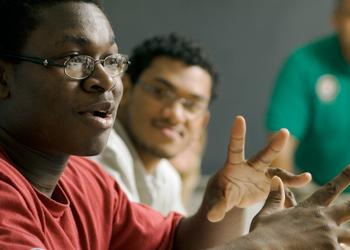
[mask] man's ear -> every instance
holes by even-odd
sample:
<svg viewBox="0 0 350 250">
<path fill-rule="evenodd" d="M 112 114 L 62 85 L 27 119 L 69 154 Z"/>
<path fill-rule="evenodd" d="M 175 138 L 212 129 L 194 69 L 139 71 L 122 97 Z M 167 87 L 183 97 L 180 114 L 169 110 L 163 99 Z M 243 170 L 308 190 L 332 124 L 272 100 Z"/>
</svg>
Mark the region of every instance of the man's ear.
<svg viewBox="0 0 350 250">
<path fill-rule="evenodd" d="M 130 96 L 132 91 L 133 85 L 131 81 L 130 76 L 128 74 L 124 74 L 122 77 L 123 89 L 123 94 L 122 99 L 120 103 L 120 106 L 123 107 L 129 102 Z"/>
<path fill-rule="evenodd" d="M 0 61 L 0 99 L 5 99 L 9 97 L 10 95 L 9 80 L 10 68 L 9 64 L 6 63 L 1 60 Z"/>
</svg>

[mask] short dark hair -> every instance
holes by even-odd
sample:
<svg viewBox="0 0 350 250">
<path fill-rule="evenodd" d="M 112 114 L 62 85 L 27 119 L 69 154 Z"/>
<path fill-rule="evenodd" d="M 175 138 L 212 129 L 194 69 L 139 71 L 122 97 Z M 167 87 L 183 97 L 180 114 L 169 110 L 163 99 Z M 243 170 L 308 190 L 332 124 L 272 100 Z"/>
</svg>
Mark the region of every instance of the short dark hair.
<svg viewBox="0 0 350 250">
<path fill-rule="evenodd" d="M 24 47 L 31 32 L 35 30 L 39 23 L 39 13 L 38 13 L 41 8 L 50 7 L 61 3 L 70 2 L 83 2 L 92 3 L 101 8 L 101 4 L 99 0 L 0 0 L 0 31 L 2 34 L 0 41 L 0 53 L 18 53 Z"/>
<path fill-rule="evenodd" d="M 158 35 L 145 40 L 139 45 L 133 49 L 130 58 L 131 63 L 126 72 L 129 76 L 132 83 L 136 84 L 140 76 L 145 69 L 149 67 L 153 59 L 160 56 L 165 56 L 179 60 L 190 66 L 194 65 L 199 66 L 208 72 L 212 79 L 211 101 L 217 97 L 218 78 L 218 74 L 214 66 L 210 60 L 206 52 L 195 42 L 175 33 L 171 33 L 164 35 Z"/>
</svg>

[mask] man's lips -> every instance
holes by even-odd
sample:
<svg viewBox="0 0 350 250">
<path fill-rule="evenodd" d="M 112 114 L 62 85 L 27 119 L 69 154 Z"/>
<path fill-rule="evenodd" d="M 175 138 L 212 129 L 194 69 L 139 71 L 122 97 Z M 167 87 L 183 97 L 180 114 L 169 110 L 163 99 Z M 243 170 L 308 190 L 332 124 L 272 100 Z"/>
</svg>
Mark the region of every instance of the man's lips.
<svg viewBox="0 0 350 250">
<path fill-rule="evenodd" d="M 184 134 L 182 129 L 181 129 L 177 126 L 169 126 L 169 124 L 166 124 L 158 122 L 153 122 L 152 126 L 159 130 L 162 134 L 168 137 L 173 138 L 183 137 Z"/>
<path fill-rule="evenodd" d="M 180 133 L 174 129 L 167 127 L 162 127 L 164 128 L 159 128 L 162 133 L 162 134 L 166 135 L 166 136 L 171 138 L 175 138 L 180 136 Z"/>
<path fill-rule="evenodd" d="M 89 112 L 84 112 L 86 113 L 79 113 L 87 123 L 92 126 L 100 129 L 104 129 L 104 130 L 112 128 L 114 123 L 114 119 L 112 115 L 108 115 L 104 117 L 102 117 L 96 116 Z"/>
<path fill-rule="evenodd" d="M 105 102 L 100 102 L 89 105 L 83 108 L 79 109 L 78 114 L 83 118 L 86 123 L 93 126 L 94 127 L 102 129 L 108 129 L 113 127 L 116 109 L 114 102 L 104 101 Z"/>
</svg>

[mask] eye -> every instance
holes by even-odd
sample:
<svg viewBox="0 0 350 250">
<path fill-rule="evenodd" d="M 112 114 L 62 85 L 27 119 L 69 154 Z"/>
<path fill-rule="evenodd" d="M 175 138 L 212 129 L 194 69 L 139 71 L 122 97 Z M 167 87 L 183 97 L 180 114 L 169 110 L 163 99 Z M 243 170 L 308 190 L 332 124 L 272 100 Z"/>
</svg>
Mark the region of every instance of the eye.
<svg viewBox="0 0 350 250">
<path fill-rule="evenodd" d="M 92 57 L 84 55 L 76 55 L 72 56 L 67 60 L 65 64 L 66 66 L 65 71 L 67 75 L 73 78 L 77 79 L 81 79 L 89 75 L 93 71 L 94 67 L 94 60 Z"/>
<path fill-rule="evenodd" d="M 185 108 L 191 112 L 199 112 L 205 109 L 206 108 L 206 104 L 200 101 L 191 99 L 184 99 L 185 101 L 183 103 L 184 108 Z"/>
<path fill-rule="evenodd" d="M 187 109 L 191 111 L 193 111 L 198 110 L 200 105 L 195 101 L 190 99 L 185 99 L 184 103 L 183 101 L 183 106 Z"/>
<path fill-rule="evenodd" d="M 154 93 L 158 96 L 163 96 L 164 94 L 165 92 L 166 94 L 166 90 L 160 87 L 154 86 Z"/>
<path fill-rule="evenodd" d="M 124 73 L 127 68 L 128 64 L 128 60 L 127 56 L 119 54 L 114 54 L 109 56 L 108 56 L 104 59 L 103 66 L 113 75 L 119 75 L 123 73 Z"/>
<path fill-rule="evenodd" d="M 167 98 L 165 97 L 169 96 L 169 92 L 171 92 L 166 89 L 162 87 L 158 86 L 153 86 L 152 89 L 153 87 L 153 91 L 154 95 L 160 98 Z"/>
</svg>

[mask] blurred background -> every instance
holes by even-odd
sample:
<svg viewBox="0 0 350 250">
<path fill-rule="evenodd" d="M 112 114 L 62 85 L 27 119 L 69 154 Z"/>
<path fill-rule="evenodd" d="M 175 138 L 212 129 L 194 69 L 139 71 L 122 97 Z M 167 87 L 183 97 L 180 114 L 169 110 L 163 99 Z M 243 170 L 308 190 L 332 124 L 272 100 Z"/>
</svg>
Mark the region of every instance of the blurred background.
<svg viewBox="0 0 350 250">
<path fill-rule="evenodd" d="M 211 174 L 222 165 L 225 159 L 231 124 L 235 115 L 243 115 L 247 122 L 247 134 L 246 151 L 247 157 L 263 146 L 266 141 L 266 132 L 264 128 L 264 118 L 273 82 L 282 62 L 293 49 L 310 40 L 328 33 L 332 30 L 330 18 L 334 1 L 326 0 L 233 0 L 128 0 L 103 0 L 104 7 L 112 22 L 119 48 L 122 53 L 129 54 L 132 48 L 146 38 L 154 35 L 175 32 L 182 34 L 198 42 L 208 51 L 220 74 L 220 90 L 218 99 L 211 105 L 211 119 L 209 125 L 209 131 L 208 144 L 203 162 L 203 174 Z"/>
</svg>

